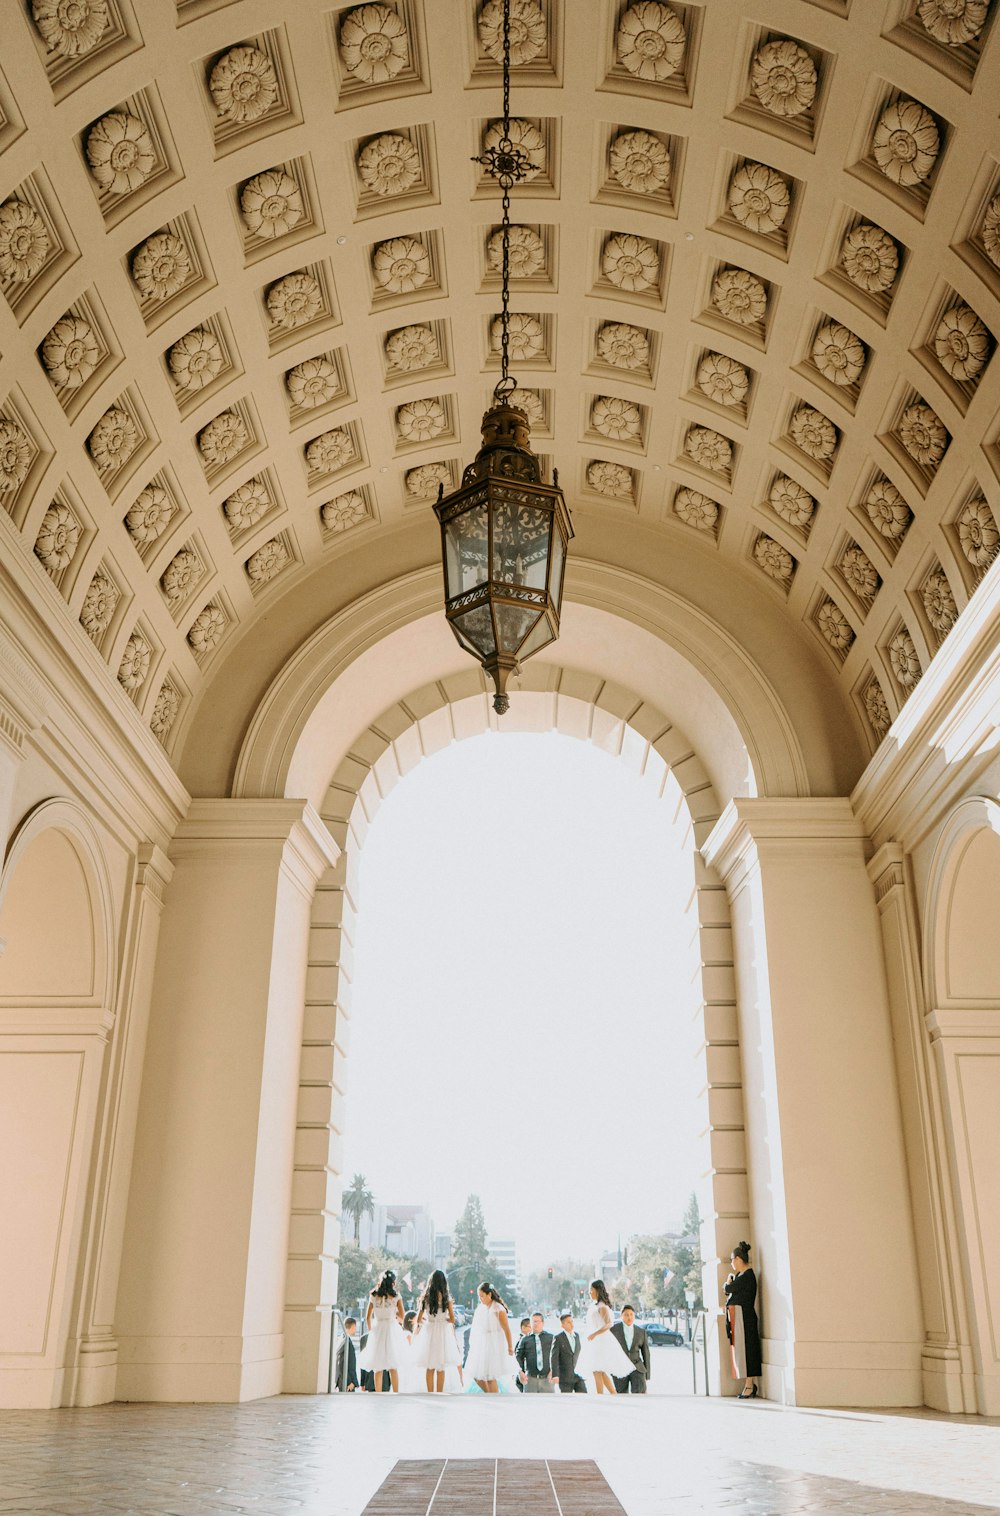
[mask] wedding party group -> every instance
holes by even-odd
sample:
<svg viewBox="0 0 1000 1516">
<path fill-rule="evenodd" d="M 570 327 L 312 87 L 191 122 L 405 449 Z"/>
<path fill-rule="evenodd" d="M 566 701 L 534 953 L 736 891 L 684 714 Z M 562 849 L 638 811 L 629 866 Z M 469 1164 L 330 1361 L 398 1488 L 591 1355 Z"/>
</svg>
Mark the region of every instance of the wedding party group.
<svg viewBox="0 0 1000 1516">
<path fill-rule="evenodd" d="M 541 1312 L 523 1320 L 517 1344 L 513 1339 L 508 1307 L 490 1282 L 481 1283 L 464 1359 L 455 1326 L 454 1304 L 444 1272 L 437 1269 L 429 1278 L 416 1313 L 406 1313 L 393 1271 L 386 1269 L 371 1292 L 365 1314 L 367 1337 L 358 1353 L 353 1345 L 358 1323 L 352 1318 L 345 1323 L 348 1335 L 338 1355 L 338 1385 L 347 1391 L 368 1386 L 375 1391 L 425 1388 L 428 1393 L 443 1393 L 450 1376 L 461 1388 L 492 1394 L 519 1390 L 523 1393 L 587 1393 L 590 1378 L 598 1394 L 644 1393 L 651 1370 L 649 1344 L 631 1306 L 623 1307 L 621 1322 L 616 1323 L 605 1283 L 594 1279 L 584 1332 L 578 1331 L 571 1312 L 561 1315 L 559 1333 L 546 1332 Z M 423 1386 L 412 1382 L 414 1376 L 423 1376 Z"/>
</svg>

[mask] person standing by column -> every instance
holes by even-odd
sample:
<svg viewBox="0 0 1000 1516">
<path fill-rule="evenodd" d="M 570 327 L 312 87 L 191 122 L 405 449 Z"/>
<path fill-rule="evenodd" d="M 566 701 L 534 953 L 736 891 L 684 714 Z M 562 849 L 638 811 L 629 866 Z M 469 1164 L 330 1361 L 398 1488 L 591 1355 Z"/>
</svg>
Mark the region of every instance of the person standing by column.
<svg viewBox="0 0 1000 1516">
<path fill-rule="evenodd" d="M 336 1389 L 343 1391 L 355 1391 L 360 1387 L 355 1340 L 358 1324 L 355 1317 L 347 1317 L 344 1321 L 345 1338 L 338 1347 L 336 1359 L 335 1379 Z"/>
<path fill-rule="evenodd" d="M 757 1290 L 756 1275 L 749 1262 L 750 1244 L 741 1240 L 731 1253 L 732 1270 L 724 1285 L 726 1300 L 726 1328 L 731 1350 L 732 1375 L 734 1379 L 745 1379 L 744 1387 L 737 1398 L 744 1399 L 756 1398 L 760 1392 L 757 1382 L 762 1373 L 762 1355 L 759 1328 L 755 1305 Z"/>
<path fill-rule="evenodd" d="M 566 1312 L 560 1319 L 562 1330 L 554 1336 L 551 1359 L 553 1375 L 558 1381 L 560 1394 L 587 1393 L 586 1381 L 576 1370 L 582 1346 L 580 1335 L 576 1330 L 572 1314 Z"/>
<path fill-rule="evenodd" d="M 627 1376 L 615 1376 L 615 1388 L 618 1393 L 645 1394 L 651 1370 L 651 1362 L 648 1338 L 645 1329 L 635 1324 L 635 1309 L 630 1303 L 622 1306 L 621 1321 L 612 1327 L 612 1334 L 622 1347 L 634 1367 L 632 1373 Z"/>
<path fill-rule="evenodd" d="M 520 1338 L 515 1351 L 515 1357 L 520 1369 L 519 1381 L 525 1393 L 555 1393 L 555 1388 L 551 1367 L 552 1335 L 544 1330 L 544 1318 L 539 1311 L 531 1316 L 531 1330 L 529 1334 Z"/>
<path fill-rule="evenodd" d="M 586 1339 L 578 1361 L 578 1371 L 585 1376 L 593 1373 L 598 1394 L 606 1393 L 616 1395 L 614 1377 L 628 1377 L 633 1372 L 633 1365 L 618 1342 L 611 1334 L 614 1316 L 604 1280 L 598 1279 L 591 1283 L 590 1292 L 592 1303 L 588 1310 Z"/>
</svg>

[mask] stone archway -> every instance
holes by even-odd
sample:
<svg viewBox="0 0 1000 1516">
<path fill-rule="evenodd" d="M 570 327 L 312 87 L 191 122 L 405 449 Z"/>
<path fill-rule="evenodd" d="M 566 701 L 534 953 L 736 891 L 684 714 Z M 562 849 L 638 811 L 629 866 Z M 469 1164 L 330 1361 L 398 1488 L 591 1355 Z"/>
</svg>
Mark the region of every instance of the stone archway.
<svg viewBox="0 0 1000 1516">
<path fill-rule="evenodd" d="M 453 742 L 498 727 L 480 672 L 471 670 L 416 689 L 384 712 L 358 735 L 331 778 L 320 813 L 341 850 L 338 862 L 318 882 L 312 910 L 297 1124 L 285 1322 L 285 1390 L 311 1392 L 323 1386 L 328 1348 L 331 1264 L 339 1249 L 339 1217 L 328 1198 L 339 1191 L 339 1151 L 344 1115 L 344 1076 L 350 1008 L 353 930 L 358 908 L 358 865 L 367 827 L 387 792 L 420 761 Z M 701 1192 L 706 1300 L 719 1298 L 719 1264 L 738 1237 L 750 1234 L 741 1066 L 728 897 L 724 886 L 699 852 L 721 812 L 714 785 L 686 735 L 662 711 L 599 676 L 545 664 L 529 665 L 504 730 L 555 731 L 591 742 L 651 776 L 661 795 L 667 789 L 687 813 L 692 864 L 692 926 L 700 945 L 700 1032 L 709 1167 Z M 722 1378 L 721 1342 L 709 1357 L 713 1391 L 730 1382 Z"/>
</svg>

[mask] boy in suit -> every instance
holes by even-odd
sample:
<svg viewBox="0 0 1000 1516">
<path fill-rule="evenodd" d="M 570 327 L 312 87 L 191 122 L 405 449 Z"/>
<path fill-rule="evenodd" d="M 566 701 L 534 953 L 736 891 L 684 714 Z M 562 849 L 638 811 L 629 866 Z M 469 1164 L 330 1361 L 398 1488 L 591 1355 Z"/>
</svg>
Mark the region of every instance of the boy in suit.
<svg viewBox="0 0 1000 1516">
<path fill-rule="evenodd" d="M 622 1377 L 615 1376 L 615 1387 L 618 1393 L 645 1394 L 651 1369 L 650 1350 L 645 1329 L 635 1325 L 635 1311 L 633 1305 L 622 1306 L 621 1321 L 612 1326 L 611 1333 L 617 1340 L 634 1366 L 632 1374 Z"/>
<path fill-rule="evenodd" d="M 587 1393 L 587 1387 L 583 1377 L 575 1371 L 582 1344 L 580 1336 L 575 1330 L 573 1316 L 569 1313 L 564 1313 L 560 1319 L 562 1329 L 553 1339 L 551 1361 L 553 1378 L 558 1379 L 560 1394 Z"/>
<path fill-rule="evenodd" d="M 337 1350 L 335 1383 L 338 1390 L 353 1391 L 360 1387 L 355 1340 L 358 1324 L 356 1318 L 347 1317 L 344 1322 L 346 1336 Z"/>
<path fill-rule="evenodd" d="M 554 1393 L 554 1382 L 551 1369 L 552 1335 L 544 1330 L 544 1319 L 541 1313 L 534 1313 L 531 1319 L 531 1332 L 520 1337 L 515 1349 L 515 1355 L 520 1369 L 519 1380 L 525 1393 Z"/>
</svg>

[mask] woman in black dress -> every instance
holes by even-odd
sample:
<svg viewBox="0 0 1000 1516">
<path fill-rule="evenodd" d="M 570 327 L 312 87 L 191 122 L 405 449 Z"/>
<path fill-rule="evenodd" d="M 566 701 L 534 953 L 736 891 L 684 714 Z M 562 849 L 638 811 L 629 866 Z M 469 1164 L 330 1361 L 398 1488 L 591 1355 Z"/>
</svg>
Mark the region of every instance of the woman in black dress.
<svg viewBox="0 0 1000 1516">
<path fill-rule="evenodd" d="M 727 1336 L 731 1346 L 732 1372 L 734 1379 L 745 1378 L 745 1385 L 738 1398 L 745 1399 L 755 1398 L 760 1394 L 757 1381 L 762 1373 L 762 1358 L 760 1336 L 755 1304 L 757 1289 L 757 1280 L 749 1261 L 750 1244 L 741 1240 L 731 1254 L 732 1271 L 725 1282 Z"/>
</svg>

